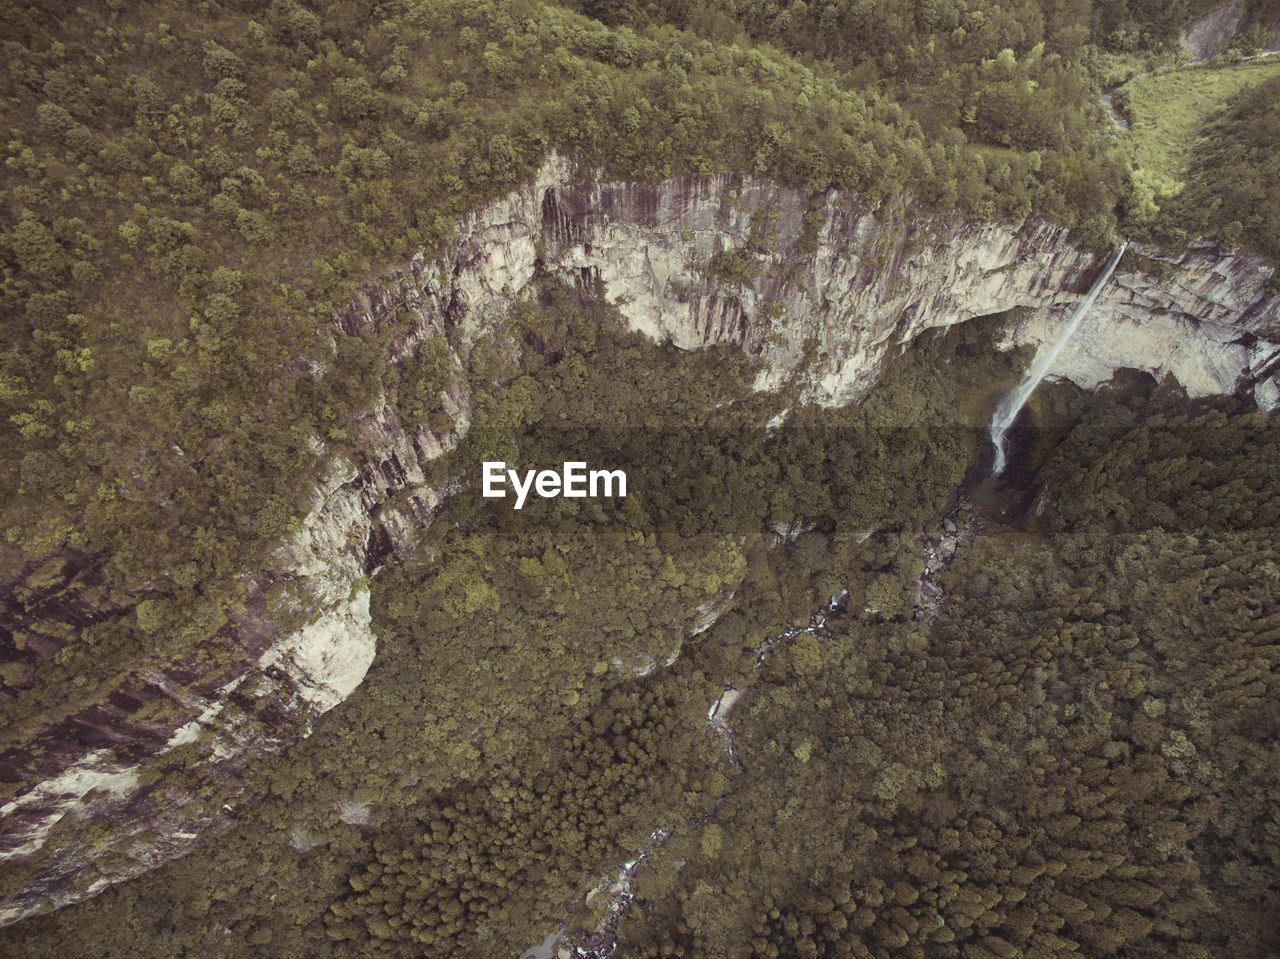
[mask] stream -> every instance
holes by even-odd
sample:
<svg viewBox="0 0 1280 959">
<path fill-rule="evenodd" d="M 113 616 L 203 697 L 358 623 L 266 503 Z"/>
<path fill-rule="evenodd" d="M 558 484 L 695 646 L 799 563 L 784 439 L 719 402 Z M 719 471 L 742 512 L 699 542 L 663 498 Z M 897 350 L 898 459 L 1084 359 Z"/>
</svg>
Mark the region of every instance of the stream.
<svg viewBox="0 0 1280 959">
<path fill-rule="evenodd" d="M 1127 117 L 1125 117 L 1115 105 L 1113 92 L 1105 92 L 1100 95 L 1100 100 L 1102 104 L 1107 111 L 1113 124 L 1117 129 L 1126 131 L 1130 129 L 1131 125 Z"/>
<path fill-rule="evenodd" d="M 594 930 L 570 944 L 563 942 L 572 930 L 566 924 L 548 934 L 544 940 L 521 953 L 517 959 L 609 959 L 617 949 L 616 926 L 633 901 L 632 884 L 637 872 L 651 851 L 667 839 L 671 831 L 664 825 L 653 830 L 634 858 L 622 864 L 613 877 L 608 875 L 582 898 L 582 904 L 591 908 L 599 896 L 604 896 L 601 919 Z M 808 624 L 789 628 L 754 647 L 757 669 L 775 651 L 785 646 L 801 635 L 826 636 L 828 618 L 846 613 L 849 597 L 848 590 L 843 590 L 811 614 Z M 733 731 L 727 719 L 735 704 L 751 689 L 726 686 L 721 695 L 710 705 L 707 714 L 709 728 L 722 742 L 730 763 L 738 765 L 739 758 Z"/>
<path fill-rule="evenodd" d="M 611 959 L 617 950 L 617 925 L 635 899 L 632 890 L 635 876 L 651 852 L 671 835 L 668 826 L 655 827 L 634 857 L 606 875 L 578 901 L 591 909 L 602 895 L 601 918 L 594 929 L 584 934 L 566 922 L 548 934 L 543 941 L 520 953 L 518 959 Z M 988 527 L 984 508 L 962 495 L 956 506 L 944 518 L 935 534 L 921 538 L 922 562 L 911 618 L 931 624 L 945 607 L 946 595 L 939 576 L 950 566 L 959 547 Z M 773 653 L 805 634 L 826 638 L 830 619 L 851 614 L 849 589 L 843 589 L 811 613 L 807 625 L 790 627 L 754 646 L 757 670 Z M 708 729 L 721 741 L 729 763 L 739 765 L 740 759 L 730 719 L 731 711 L 751 692 L 751 683 L 741 689 L 728 684 L 707 710 Z M 862 536 L 863 541 L 874 531 L 868 531 Z"/>
</svg>

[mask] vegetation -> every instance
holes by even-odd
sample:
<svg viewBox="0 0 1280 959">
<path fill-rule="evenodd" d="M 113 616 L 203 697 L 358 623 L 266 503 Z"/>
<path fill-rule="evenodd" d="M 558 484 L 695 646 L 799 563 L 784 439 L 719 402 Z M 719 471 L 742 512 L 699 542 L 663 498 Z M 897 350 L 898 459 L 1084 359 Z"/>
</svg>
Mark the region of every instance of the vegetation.
<svg viewBox="0 0 1280 959">
<path fill-rule="evenodd" d="M 1220 67 L 1190 68 L 1140 76 L 1120 90 L 1121 103 L 1132 124 L 1132 138 L 1135 160 L 1141 168 L 1178 181 L 1185 176 L 1197 136 L 1205 122 L 1240 91 L 1258 86 L 1280 74 L 1280 61 L 1264 61 Z"/>
<path fill-rule="evenodd" d="M 196 948 L 227 924 L 247 955 L 261 955 L 268 935 L 274 954 L 399 955 L 429 947 L 444 955 L 508 955 L 546 935 L 590 875 L 627 859 L 655 826 L 687 827 L 711 814 L 736 772 L 705 728 L 707 706 L 728 681 L 746 682 L 754 664 L 749 651 L 840 589 L 842 571 L 870 527 L 907 546 L 888 568 L 911 569 L 911 531 L 945 510 L 982 434 L 954 423 L 959 400 L 1017 376 L 1008 358 L 989 350 L 978 331 L 919 344 L 865 405 L 842 410 L 799 409 L 781 430 L 763 430 L 789 398 L 750 392 L 754 364 L 736 350 L 684 353 L 624 332 L 615 311 L 553 287 L 543 287 L 538 302 L 519 305 L 503 328 L 521 341 L 542 343 L 510 368 L 494 370 L 479 346 L 469 376 L 499 379 L 449 470 L 469 470 L 496 448 L 518 463 L 546 464 L 586 441 L 628 471 L 634 493 L 619 501 L 536 500 L 518 513 L 473 494 L 456 496 L 426 532 L 414 559 L 387 569 L 371 582 L 379 656 L 362 686 L 285 757 L 265 761 L 249 777 L 249 794 L 206 797 L 211 805 L 231 798 L 244 813 L 234 829 L 194 854 L 67 911 L 6 930 L 25 953 L 163 955 Z M 958 348 L 987 356 L 950 379 L 935 375 Z M 776 550 L 773 524 L 811 528 L 788 550 Z M 688 638 L 693 622 L 708 610 L 721 617 L 707 640 Z M 902 605 L 905 595 L 886 590 L 884 602 Z"/>
<path fill-rule="evenodd" d="M 516 954 L 565 920 L 586 931 L 600 919 L 581 897 L 662 828 L 618 931 L 627 957 L 1270 955 L 1279 951 L 1275 783 L 1280 424 L 1234 403 L 1062 394 L 1065 439 L 1037 449 L 1034 510 L 1017 523 L 973 516 L 936 622 L 913 616 L 924 545 L 978 458 L 993 397 L 1017 372 L 976 324 L 912 344 L 863 403 L 833 411 L 750 390 L 756 364 L 736 349 L 683 353 L 628 333 L 598 292 L 540 282 L 453 367 L 444 336 L 398 368 L 385 361 L 394 329 L 352 336 L 332 319 L 358 284 L 393 264 L 448 249 L 458 216 L 522 183 L 553 149 L 571 155 L 581 172 L 644 179 L 747 170 L 820 194 L 836 188 L 979 219 L 1046 217 L 1101 243 L 1117 225 L 1175 241 L 1203 231 L 1276 256 L 1276 80 L 1241 89 L 1218 114 L 1169 75 L 1131 84 L 1130 111 L 1173 108 L 1189 151 L 1139 122 L 1139 172 L 1103 129 L 1093 68 L 1098 52 L 1159 54 L 1203 4 L 963 0 L 810 3 L 394 0 L 368 6 L 298 0 L 111 3 L 0 4 L 7 74 L 0 101 L 6 135 L 0 268 L 0 404 L 4 404 L 0 571 L 13 630 L 3 641 L 6 746 L 108 697 L 130 675 L 218 648 L 210 640 L 246 607 L 245 575 L 299 522 L 326 458 L 363 452 L 354 422 L 383 394 L 408 419 L 447 426 L 439 393 L 462 376 L 477 400 L 471 429 L 439 475 L 474 475 L 485 458 L 533 468 L 589 455 L 629 472 L 631 495 L 619 501 L 532 501 L 520 512 L 466 493 L 449 499 L 408 560 L 387 566 L 370 582 L 379 655 L 365 682 L 301 744 L 198 796 L 210 810 L 234 800 L 239 818 L 190 855 L 73 908 L 2 931 L 4 951 L 38 956 L 505 956 Z M 750 690 L 732 714 L 738 761 L 706 726 L 707 707 L 727 685 Z M 848 613 L 760 658 L 756 651 L 848 588 Z M 728 250 L 711 267 L 725 283 L 750 282 L 755 260 Z M 1175 75 L 1238 84 L 1272 68 L 1242 66 Z M 177 779 L 194 749 L 170 756 Z"/>
<path fill-rule="evenodd" d="M 1273 955 L 1280 855 L 1270 792 L 1280 758 L 1277 711 L 1280 493 L 1272 466 L 1280 449 L 1280 422 L 1229 400 L 1201 404 L 1143 391 L 1060 394 L 1066 435 L 1039 469 L 1037 503 L 1014 528 L 970 516 L 970 535 L 943 580 L 950 598 L 934 623 L 911 616 L 923 548 L 916 530 L 943 512 L 981 437 L 954 417 L 1014 370 L 954 363 L 955 356 L 993 356 L 974 329 L 918 342 L 860 408 L 812 411 L 780 434 L 759 430 L 779 400 L 748 397 L 749 363 L 655 348 L 621 332 L 603 308 L 548 289 L 541 309 L 521 308 L 512 321 L 566 347 L 527 354 L 476 427 L 477 443 L 510 443 L 533 463 L 558 440 L 528 426 L 567 403 L 623 421 L 661 423 L 677 394 L 700 439 L 700 460 L 673 455 L 659 430 L 616 454 L 629 470 L 663 470 L 635 487 L 662 492 L 568 517 L 569 501 L 537 501 L 519 515 L 459 497 L 418 557 L 373 581 L 381 654 L 364 685 L 290 755 L 251 778 L 253 797 L 233 831 L 181 860 L 78 906 L 6 931 L 22 955 L 168 956 L 215 942 L 223 955 L 511 956 L 565 921 L 589 931 L 599 917 L 580 900 L 595 879 L 633 857 L 658 826 L 670 837 L 651 848 L 618 931 L 624 956 L 1129 955 Z M 684 531 L 686 502 L 706 474 L 728 491 L 774 482 L 785 507 L 730 496 L 741 515 Z M 846 585 L 849 615 L 831 619 L 825 634 L 780 645 L 757 669 L 753 650 Z M 726 684 L 750 690 L 732 713 L 738 762 L 706 727 L 706 708 Z M 802 516 L 810 530 L 780 550 L 766 529 L 777 516 Z M 690 617 L 710 598 L 719 618 L 703 636 L 686 639 Z"/>
<path fill-rule="evenodd" d="M 9 216 L 0 240 L 0 309 L 6 332 L 0 367 L 5 595 L 34 641 L 62 651 L 22 673 L 15 715 L 52 721 L 104 693 L 112 677 L 141 672 L 203 646 L 245 600 L 241 575 L 301 518 L 322 458 L 361 451 L 349 424 L 376 394 L 399 392 L 378 343 L 334 330 L 330 315 L 368 275 L 413 254 L 447 248 L 456 216 L 519 182 L 555 147 L 613 175 L 648 178 L 744 169 L 814 190 L 849 188 L 870 202 L 909 194 L 919 204 L 979 218 L 1040 216 L 1074 227 L 1085 242 L 1103 241 L 1119 200 L 1138 224 L 1173 190 L 1161 179 L 1124 184 L 1124 154 L 1096 136 L 1102 120 L 1086 65 L 1089 50 L 1133 22 L 1161 41 L 1194 10 L 1131 2 L 1123 15 L 1083 4 L 897 3 L 796 6 L 584 4 L 585 16 L 535 0 L 475 3 L 398 0 L 365 8 L 278 0 L 269 4 L 1 5 L 8 75 L 0 105 L 7 132 L 3 200 Z M 1204 223 L 1249 246 L 1269 241 L 1219 203 Z M 719 264 L 730 279 L 743 263 Z M 83 694 L 64 695 L 73 676 Z"/>
<path fill-rule="evenodd" d="M 831 0 L 823 4 L 763 2 L 759 0 L 715 0 L 697 5 L 677 0 L 578 0 L 566 3 L 608 23 L 673 23 L 726 42 L 745 32 L 788 49 L 854 67 L 872 66 L 867 75 L 891 79 L 928 65 L 928 60 L 964 60 L 958 51 L 973 51 L 973 45 L 1046 41 L 1053 50 L 1075 56 L 1088 43 L 1107 50 L 1165 49 L 1176 45 L 1181 30 L 1195 18 L 1221 5 L 1215 0 L 1125 0 L 1119 3 L 1059 2 L 1040 3 L 1023 0 L 999 4 L 983 0 L 930 0 L 924 4 L 892 0 L 862 3 L 851 0 Z M 1249 0 L 1248 21 L 1264 21 L 1275 0 Z"/>
<path fill-rule="evenodd" d="M 1124 140 L 1132 151 L 1134 170 L 1132 176 L 1133 194 L 1127 206 L 1134 229 L 1148 229 L 1162 207 L 1183 191 L 1194 166 L 1204 169 L 1203 155 L 1223 151 L 1232 140 L 1231 131 L 1222 125 L 1205 125 L 1229 104 L 1240 101 L 1254 104 L 1253 111 L 1260 118 L 1269 113 L 1265 92 L 1258 99 L 1238 98 L 1245 91 L 1275 90 L 1269 83 L 1280 76 L 1280 60 L 1271 59 L 1248 63 L 1163 70 L 1138 76 L 1117 90 L 1116 103 L 1132 124 Z M 1190 203 L 1177 204 L 1164 218 L 1166 242 L 1174 241 L 1180 231 L 1184 238 L 1190 229 L 1210 233 L 1225 231 L 1232 247 L 1239 241 L 1240 228 L 1229 229 L 1231 222 L 1216 203 Z M 1260 176 L 1269 152 L 1274 156 L 1274 144 L 1264 140 L 1255 145 L 1251 158 L 1256 165 L 1242 174 L 1248 181 Z M 1273 254 L 1272 248 L 1250 236 L 1249 248 Z M 1197 195 L 1205 201 L 1203 188 Z"/>
<path fill-rule="evenodd" d="M 748 772 L 717 810 L 723 845 L 714 859 L 673 847 L 669 856 L 690 859 L 681 871 L 656 862 L 624 927 L 626 956 L 1090 955 L 1265 956 L 1278 947 L 1271 915 L 1280 899 L 1272 787 L 1277 762 L 1274 669 L 1277 655 L 1276 482 L 1270 463 L 1278 442 L 1277 419 L 1227 403 L 1193 408 L 1168 396 L 1148 410 L 1105 395 L 1090 404 L 1044 470 L 1032 526 L 985 535 L 963 548 L 945 577 L 951 601 L 936 624 L 838 619 L 812 666 L 779 657 L 734 716 L 738 746 Z M 850 609 L 863 608 L 866 573 L 852 576 Z"/>
<path fill-rule="evenodd" d="M 3 577 L 7 602 L 24 624 L 12 655 L 33 645 L 61 650 L 52 662 L 38 656 L 17 682 L 10 731 L 38 717 L 46 725 L 104 697 L 114 683 L 202 649 L 246 601 L 244 576 L 304 516 L 312 482 L 328 456 L 362 452 L 351 424 L 379 393 L 400 392 L 380 343 L 336 329 L 331 316 L 359 283 L 391 264 L 448 247 L 456 216 L 522 181 L 553 148 L 572 153 L 585 168 L 643 179 L 744 169 L 817 191 L 847 187 L 871 203 L 894 196 L 975 218 L 1044 216 L 1102 240 L 1121 190 L 1121 159 L 1096 145 L 1090 89 L 1062 24 L 1049 29 L 1034 4 L 1000 17 L 984 7 L 945 36 L 926 21 L 906 34 L 936 48 L 892 90 L 840 67 L 750 43 L 725 42 L 655 21 L 615 28 L 537 0 L 399 0 L 363 7 L 332 3 L 209 3 L 0 5 L 7 75 L 0 104 L 5 130 L 5 228 L 0 236 L 0 402 L 3 406 Z M 963 100 L 926 116 L 920 103 L 949 103 L 957 91 Z M 1037 123 L 1005 126 L 1015 114 Z"/>
<path fill-rule="evenodd" d="M 1191 155 L 1187 188 L 1170 206 L 1165 220 L 1166 228 L 1174 237 L 1215 232 L 1225 247 L 1259 250 L 1280 263 L 1280 120 L 1274 107 L 1280 94 L 1280 71 L 1267 81 L 1248 88 L 1233 96 L 1206 126 Z"/>
</svg>

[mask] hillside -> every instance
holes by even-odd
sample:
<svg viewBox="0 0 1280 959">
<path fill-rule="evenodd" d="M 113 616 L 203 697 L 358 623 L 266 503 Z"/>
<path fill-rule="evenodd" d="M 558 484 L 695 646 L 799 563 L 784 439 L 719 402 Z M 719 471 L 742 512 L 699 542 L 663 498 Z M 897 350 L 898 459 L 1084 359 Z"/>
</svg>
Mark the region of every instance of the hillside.
<svg viewBox="0 0 1280 959">
<path fill-rule="evenodd" d="M 742 959 L 1091 956 L 1259 959 L 1279 953 L 1280 839 L 1276 832 L 1280 393 L 1280 65 L 1264 50 L 1280 14 L 1272 0 L 925 0 L 384 0 L 0 3 L 5 168 L 0 176 L 0 524 L 0 951 L 3 955 Z M 498 461 L 511 477 L 578 462 L 625 476 L 626 493 L 488 499 L 481 478 Z M 992 469 L 992 413 L 1023 377 L 1031 400 L 1008 431 L 1010 467 Z"/>
</svg>

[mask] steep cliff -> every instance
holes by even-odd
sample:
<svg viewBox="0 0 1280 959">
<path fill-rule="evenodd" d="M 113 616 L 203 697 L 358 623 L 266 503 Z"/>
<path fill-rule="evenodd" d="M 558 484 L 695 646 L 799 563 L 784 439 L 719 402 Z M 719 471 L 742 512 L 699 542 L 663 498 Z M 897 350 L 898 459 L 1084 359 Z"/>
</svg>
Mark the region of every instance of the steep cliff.
<svg viewBox="0 0 1280 959">
<path fill-rule="evenodd" d="M 1225 53 L 1235 38 L 1246 25 L 1247 6 L 1244 0 L 1232 0 L 1196 19 L 1183 30 L 1179 38 L 1181 49 L 1195 61 L 1204 61 Z M 1263 52 L 1268 54 L 1280 52 L 1280 23 L 1262 20 L 1265 37 Z"/>
<path fill-rule="evenodd" d="M 363 287 L 334 322 L 349 334 L 379 338 L 398 365 L 430 337 L 445 336 L 458 369 L 481 334 L 500 327 L 507 308 L 540 270 L 569 282 L 598 283 L 634 328 L 688 350 L 726 341 L 762 358 L 761 390 L 796 382 L 809 401 L 848 404 L 873 389 L 883 356 L 927 329 L 1010 311 L 1007 344 L 1043 341 L 1087 285 L 1098 258 L 1071 245 L 1064 230 L 1043 223 L 1014 228 L 913 215 L 909 203 L 872 210 L 847 195 L 811 196 L 758 179 L 731 176 L 648 185 L 582 182 L 563 158 L 551 158 L 531 184 L 465 219 L 451 253 L 437 260 L 421 257 Z M 100 704 L 69 720 L 30 731 L 29 744 L 2 757 L 7 780 L 20 784 L 0 810 L 0 859 L 10 873 L 0 922 L 75 901 L 179 854 L 234 813 L 234 795 L 248 757 L 284 748 L 359 685 L 375 654 L 365 581 L 388 556 L 405 549 L 460 480 L 430 480 L 430 466 L 468 430 L 472 398 L 459 386 L 439 398 L 450 425 L 442 430 L 402 421 L 388 399 L 377 403 L 354 425 L 363 452 L 357 461 L 337 456 L 319 480 L 302 528 L 246 577 L 248 602 L 220 636 L 232 655 L 176 665 L 141 687 L 102 691 Z M 1124 366 L 1173 377 L 1194 396 L 1247 388 L 1266 409 L 1280 402 L 1273 371 L 1280 346 L 1280 301 L 1265 292 L 1270 270 L 1247 256 L 1223 256 L 1206 247 L 1175 258 L 1136 257 L 1124 263 L 1060 361 L 1060 373 L 1089 388 Z M 407 311 L 413 318 L 407 331 L 388 320 Z"/>
</svg>

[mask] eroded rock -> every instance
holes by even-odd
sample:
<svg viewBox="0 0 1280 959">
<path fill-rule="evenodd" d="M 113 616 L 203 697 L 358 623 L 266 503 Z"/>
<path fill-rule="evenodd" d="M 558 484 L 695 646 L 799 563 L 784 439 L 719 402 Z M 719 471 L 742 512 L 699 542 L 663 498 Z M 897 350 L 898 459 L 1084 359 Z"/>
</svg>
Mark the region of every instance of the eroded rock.
<svg viewBox="0 0 1280 959">
<path fill-rule="evenodd" d="M 399 364 L 428 340 L 444 336 L 457 370 L 482 334 L 500 326 L 508 307 L 541 269 L 567 282 L 598 284 L 634 329 L 687 350 L 728 342 L 764 359 L 761 390 L 795 380 L 808 400 L 832 405 L 855 401 L 873 387 L 887 351 L 930 329 L 1023 308 L 1005 335 L 1008 345 L 1045 341 L 1078 297 L 1098 258 L 1071 245 L 1064 230 L 1044 223 L 1013 227 L 917 215 L 907 203 L 870 208 L 851 195 L 812 196 L 759 179 L 725 175 L 705 180 L 673 179 L 657 185 L 578 182 L 565 158 L 551 157 L 531 183 L 463 220 L 452 251 L 435 261 L 420 257 L 359 290 L 333 322 L 349 334 L 382 338 L 391 364 Z M 101 717 L 75 717 L 70 725 L 30 730 L 30 744 L 2 760 L 15 789 L 0 810 L 0 862 L 29 866 L 34 878 L 0 906 L 0 923 L 70 903 L 176 856 L 225 821 L 231 805 L 212 810 L 190 800 L 189 786 L 150 781 L 147 772 L 178 747 L 196 751 L 189 775 L 214 778 L 233 789 L 250 755 L 284 748 L 358 687 L 376 652 L 363 580 L 389 557 L 405 551 L 459 481 L 431 486 L 426 466 L 455 445 L 470 425 L 471 396 L 454 384 L 439 397 L 450 425 L 441 431 L 402 421 L 383 397 L 352 425 L 365 451 L 359 461 L 335 458 L 318 481 L 303 527 L 245 576 L 249 602 L 217 639 L 236 655 L 204 658 L 150 678 L 145 689 L 120 689 L 106 742 L 71 735 L 75 722 L 103 725 Z M 1249 389 L 1265 409 L 1280 403 L 1273 367 L 1280 344 L 1280 301 L 1265 294 L 1271 270 L 1257 259 L 1202 247 L 1160 264 L 1159 276 L 1124 264 L 1061 359 L 1058 372 L 1087 389 L 1123 366 L 1174 377 L 1192 396 Z M 264 598 L 281 582 L 296 590 L 306 623 L 283 626 Z M 46 848 L 49 832 L 67 815 L 96 836 Z M 172 705 L 163 721 L 134 722 L 131 713 L 158 696 Z M 323 362 L 309 372 L 323 378 Z"/>
</svg>

